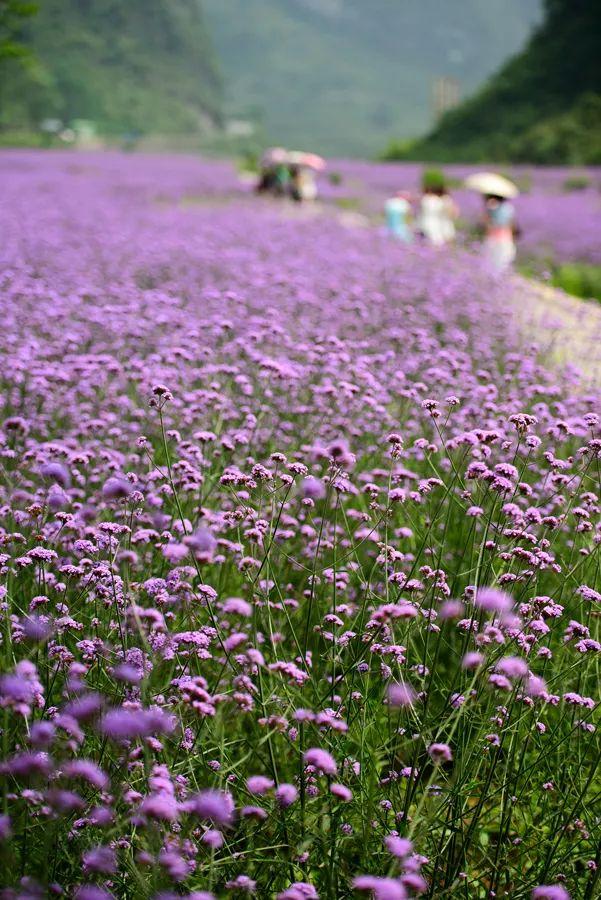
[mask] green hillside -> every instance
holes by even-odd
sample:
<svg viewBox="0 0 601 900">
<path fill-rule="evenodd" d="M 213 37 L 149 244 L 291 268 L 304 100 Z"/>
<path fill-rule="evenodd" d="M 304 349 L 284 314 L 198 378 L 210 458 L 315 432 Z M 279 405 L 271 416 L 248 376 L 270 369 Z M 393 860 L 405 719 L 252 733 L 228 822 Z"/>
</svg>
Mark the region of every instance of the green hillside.
<svg viewBox="0 0 601 900">
<path fill-rule="evenodd" d="M 433 80 L 441 75 L 457 78 L 463 96 L 476 88 L 508 55 L 521 48 L 540 14 L 541 0 L 204 0 L 204 6 L 223 72 L 226 91 L 226 107 L 230 115 L 260 120 L 271 142 L 312 147 L 329 155 L 375 155 L 391 137 L 413 137 L 431 126 L 433 115 L 431 96 Z"/>
<path fill-rule="evenodd" d="M 221 106 L 221 86 L 211 42 L 199 0 L 40 0 L 37 14 L 22 24 L 18 38 L 33 54 L 19 63 L 7 59 L 0 72 L 0 128 L 36 128 L 42 118 L 57 117 L 65 121 L 79 118 L 93 120 L 105 134 L 136 130 L 142 133 L 190 133 L 219 118 Z"/>
<path fill-rule="evenodd" d="M 545 0 L 546 17 L 523 51 L 508 62 L 488 84 L 460 107 L 448 113 L 426 138 L 415 143 L 408 152 L 395 153 L 392 146 L 389 156 L 444 161 L 484 161 L 488 160 L 544 163 L 601 164 L 601 4 L 585 0 Z"/>
</svg>

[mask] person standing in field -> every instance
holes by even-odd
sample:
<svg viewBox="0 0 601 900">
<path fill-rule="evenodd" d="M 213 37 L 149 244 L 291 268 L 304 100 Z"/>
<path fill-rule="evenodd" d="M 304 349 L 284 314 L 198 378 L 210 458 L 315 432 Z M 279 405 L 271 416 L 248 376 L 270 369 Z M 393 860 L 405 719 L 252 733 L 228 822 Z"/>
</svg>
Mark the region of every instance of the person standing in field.
<svg viewBox="0 0 601 900">
<path fill-rule="evenodd" d="M 507 199 L 500 196 L 490 194 L 485 196 L 484 225 L 485 229 L 484 250 L 485 255 L 492 268 L 498 271 L 503 271 L 512 265 L 516 255 L 515 237 L 518 232 L 515 221 L 515 212 L 513 204 Z"/>
<path fill-rule="evenodd" d="M 423 193 L 421 198 L 418 225 L 418 230 L 432 245 L 441 246 L 454 240 L 456 231 L 455 224 L 458 214 L 458 209 L 447 189 L 443 174 L 435 170 L 424 173 L 423 182 Z"/>
<path fill-rule="evenodd" d="M 408 243 L 412 241 L 413 235 L 411 223 L 412 209 L 409 195 L 405 192 L 400 191 L 386 201 L 385 206 L 386 228 L 389 235 L 394 238 L 403 242 Z"/>
</svg>

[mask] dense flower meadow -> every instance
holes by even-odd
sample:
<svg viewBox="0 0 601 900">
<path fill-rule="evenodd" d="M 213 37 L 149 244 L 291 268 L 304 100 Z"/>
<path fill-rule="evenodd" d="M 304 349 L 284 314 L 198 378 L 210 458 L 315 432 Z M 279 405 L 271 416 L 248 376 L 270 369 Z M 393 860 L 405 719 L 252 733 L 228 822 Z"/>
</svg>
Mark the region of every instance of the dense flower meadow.
<svg viewBox="0 0 601 900">
<path fill-rule="evenodd" d="M 493 280 L 468 253 L 394 245 L 377 233 L 245 197 L 230 167 L 182 158 L 6 153 L 0 156 L 0 294 L 3 407 L 0 424 L 1 722 L 1 898 L 313 898 L 511 898 L 595 900 L 601 883 L 599 738 L 596 730 L 599 676 L 601 395 L 574 373 L 545 368 L 544 338 L 518 330 L 514 309 L 529 302 L 525 283 Z"/>
</svg>

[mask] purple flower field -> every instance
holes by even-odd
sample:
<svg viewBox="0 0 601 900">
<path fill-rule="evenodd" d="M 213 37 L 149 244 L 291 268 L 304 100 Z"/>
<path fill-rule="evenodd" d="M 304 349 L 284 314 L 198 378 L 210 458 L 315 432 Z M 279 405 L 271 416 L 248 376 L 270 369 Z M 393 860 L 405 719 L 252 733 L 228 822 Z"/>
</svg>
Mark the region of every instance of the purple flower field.
<svg viewBox="0 0 601 900">
<path fill-rule="evenodd" d="M 141 898 L 436 898 L 595 899 L 601 883 L 599 737 L 601 394 L 570 371 L 545 365 L 545 339 L 517 327 L 513 281 L 493 279 L 470 253 L 394 245 L 375 229 L 346 227 L 335 218 L 253 199 L 228 165 L 183 158 L 7 152 L 0 155 L 0 293 L 3 406 L 0 426 L 1 726 L 0 898 Z"/>
</svg>

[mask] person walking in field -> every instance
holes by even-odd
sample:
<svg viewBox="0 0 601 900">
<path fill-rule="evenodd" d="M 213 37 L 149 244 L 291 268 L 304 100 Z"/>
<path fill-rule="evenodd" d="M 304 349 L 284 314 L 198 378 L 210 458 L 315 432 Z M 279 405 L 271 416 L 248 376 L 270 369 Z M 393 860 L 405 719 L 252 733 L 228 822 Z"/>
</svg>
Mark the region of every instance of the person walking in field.
<svg viewBox="0 0 601 900">
<path fill-rule="evenodd" d="M 287 151 L 283 148 L 277 147 L 267 149 L 262 157 L 260 165 L 259 178 L 256 188 L 257 193 L 262 194 L 266 193 L 275 196 L 283 196 L 287 193 L 290 176 L 287 161 Z"/>
<path fill-rule="evenodd" d="M 485 202 L 484 224 L 485 228 L 484 251 L 486 257 L 492 268 L 499 272 L 505 270 L 513 264 L 516 256 L 516 249 L 515 238 L 517 231 L 514 205 L 507 199 L 494 195 L 486 195 Z"/>
<path fill-rule="evenodd" d="M 511 200 L 519 194 L 517 186 L 507 178 L 497 173 L 483 172 L 469 175 L 465 181 L 466 187 L 481 194 L 484 199 L 484 213 L 483 220 L 484 236 L 483 249 L 485 257 L 492 269 L 498 272 L 504 271 L 511 267 L 516 257 L 515 237 L 520 233 L 515 220 L 515 210 Z"/>
<path fill-rule="evenodd" d="M 317 187 L 313 171 L 309 168 L 301 165 L 292 165 L 290 168 L 290 193 L 293 200 L 299 202 L 314 201 L 317 197 Z"/>
<path fill-rule="evenodd" d="M 411 222 L 412 214 L 412 208 L 409 196 L 406 192 L 400 191 L 386 201 L 385 206 L 386 228 L 389 235 L 394 238 L 403 242 L 408 243 L 413 240 L 413 234 Z"/>
<path fill-rule="evenodd" d="M 455 221 L 458 216 L 458 209 L 447 189 L 443 174 L 435 170 L 424 173 L 423 182 L 423 194 L 421 199 L 418 223 L 418 230 L 432 245 L 439 246 L 446 244 L 454 240 L 456 232 Z"/>
</svg>

